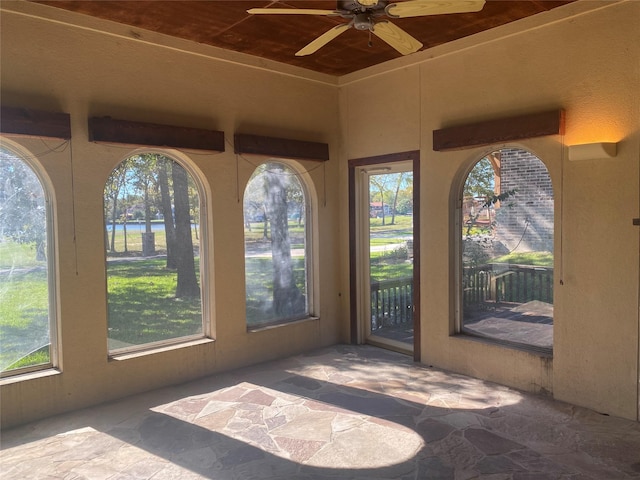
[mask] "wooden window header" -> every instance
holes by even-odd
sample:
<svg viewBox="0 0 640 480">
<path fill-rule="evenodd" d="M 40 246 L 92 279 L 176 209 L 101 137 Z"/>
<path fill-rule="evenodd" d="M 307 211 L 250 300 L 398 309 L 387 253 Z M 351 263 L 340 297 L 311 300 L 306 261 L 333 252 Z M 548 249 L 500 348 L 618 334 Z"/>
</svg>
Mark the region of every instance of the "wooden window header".
<svg viewBox="0 0 640 480">
<path fill-rule="evenodd" d="M 418 149 L 413 151 L 409 151 L 389 154 L 385 154 L 377 156 L 349 159 L 348 162 L 349 167 L 353 167 L 374 165 L 393 162 L 410 161 L 415 161 L 420 159 L 420 152 Z"/>
<path fill-rule="evenodd" d="M 16 107 L 11 107 L 3 106 L 0 110 L 0 132 L 7 134 L 11 134 L 40 137 L 58 138 L 67 140 L 71 138 L 70 114 L 64 113 L 59 113 L 42 111 Z"/>
<path fill-rule="evenodd" d="M 235 153 L 240 154 L 255 154 L 272 156 L 276 157 L 320 161 L 329 161 L 329 144 L 261 136 L 241 134 L 234 134 L 234 143 Z"/>
<path fill-rule="evenodd" d="M 89 140 L 95 142 L 103 142 L 150 146 L 167 147 L 224 152 L 225 148 L 224 139 L 224 132 L 211 130 L 128 121 L 113 119 L 109 117 L 93 117 L 88 120 L 89 132 Z"/>
<path fill-rule="evenodd" d="M 445 151 L 473 147 L 542 136 L 560 134 L 564 133 L 564 110 L 556 110 L 552 111 L 525 115 L 445 128 L 433 131 L 433 151 Z"/>
</svg>

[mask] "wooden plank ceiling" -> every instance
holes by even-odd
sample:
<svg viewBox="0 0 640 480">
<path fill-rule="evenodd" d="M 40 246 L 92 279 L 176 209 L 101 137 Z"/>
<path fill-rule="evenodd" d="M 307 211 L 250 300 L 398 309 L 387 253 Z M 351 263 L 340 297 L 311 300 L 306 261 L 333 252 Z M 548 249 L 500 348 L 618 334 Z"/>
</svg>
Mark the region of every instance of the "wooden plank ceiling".
<svg viewBox="0 0 640 480">
<path fill-rule="evenodd" d="M 240 52 L 327 74 L 340 76 L 402 56 L 398 52 L 374 36 L 369 47 L 369 32 L 350 29 L 313 54 L 305 57 L 296 57 L 295 52 L 337 24 L 347 21 L 339 17 L 299 15 L 249 15 L 246 10 L 254 7 L 336 9 L 336 0 L 286 0 L 281 1 L 255 0 L 163 1 L 159 0 L 117 1 L 56 0 L 37 2 L 52 6 L 132 26 L 132 36 L 144 38 L 144 29 L 221 48 Z M 397 19 L 391 21 L 424 44 L 426 49 L 502 25 L 570 3 L 575 0 L 488 0 L 481 12 Z"/>
</svg>

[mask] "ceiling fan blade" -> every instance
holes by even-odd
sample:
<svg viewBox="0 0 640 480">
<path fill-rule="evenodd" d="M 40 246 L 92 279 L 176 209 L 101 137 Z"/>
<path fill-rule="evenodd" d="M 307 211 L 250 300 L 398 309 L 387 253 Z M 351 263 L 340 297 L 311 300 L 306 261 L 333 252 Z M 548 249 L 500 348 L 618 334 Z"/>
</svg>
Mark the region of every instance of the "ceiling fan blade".
<svg viewBox="0 0 640 480">
<path fill-rule="evenodd" d="M 343 23 L 345 24 L 340 24 L 334 27 L 317 38 L 300 50 L 294 55 L 298 56 L 304 56 L 312 54 L 335 38 L 349 29 L 351 25 L 348 23 Z"/>
<path fill-rule="evenodd" d="M 371 32 L 391 46 L 403 55 L 406 55 L 417 51 L 422 48 L 423 44 L 403 30 L 392 23 L 387 21 L 382 21 L 375 24 Z"/>
<path fill-rule="evenodd" d="M 482 10 L 486 0 L 409 0 L 404 2 L 388 4 L 384 12 L 390 17 L 395 18 L 402 18 L 431 15 L 458 13 L 476 12 Z"/>
<path fill-rule="evenodd" d="M 282 14 L 305 15 L 327 15 L 331 16 L 336 15 L 340 15 L 340 13 L 334 10 L 306 9 L 299 9 L 293 8 L 289 9 L 273 8 L 255 8 L 247 10 L 247 13 L 252 14 Z"/>
</svg>

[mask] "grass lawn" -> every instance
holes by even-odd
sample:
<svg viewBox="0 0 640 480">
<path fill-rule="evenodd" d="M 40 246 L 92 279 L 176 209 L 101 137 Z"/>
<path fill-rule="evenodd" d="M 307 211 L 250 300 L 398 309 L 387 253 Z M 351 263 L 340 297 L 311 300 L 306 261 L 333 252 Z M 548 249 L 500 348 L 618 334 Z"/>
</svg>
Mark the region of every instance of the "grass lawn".
<svg viewBox="0 0 640 480">
<path fill-rule="evenodd" d="M 202 332 L 202 308 L 200 299 L 175 299 L 177 276 L 175 271 L 166 270 L 164 258 L 109 260 L 107 268 L 108 308 L 108 334 L 110 349 L 138 345 L 198 334 Z M 48 287 L 45 264 L 35 260 L 34 246 L 3 242 L 0 247 L 0 286 L 0 368 L 34 365 L 50 362 L 49 349 Z M 247 324 L 252 325 L 269 320 L 273 291 L 273 266 L 269 257 L 251 257 L 246 259 L 247 299 Z M 379 279 L 411 276 L 411 263 L 406 261 L 406 250 L 402 254 L 391 252 L 374 252 L 372 262 L 372 279 Z M 412 217 L 396 216 L 396 225 L 381 225 L 381 219 L 372 219 L 372 229 L 381 236 L 372 238 L 371 246 L 401 245 L 412 232 Z M 140 234 L 144 226 L 129 224 L 127 236 L 128 257 L 140 254 L 142 247 Z M 294 275 L 296 284 L 302 293 L 306 294 L 304 257 L 294 257 Z M 290 224 L 291 242 L 294 248 L 304 248 L 304 227 L 293 220 Z M 245 231 L 249 246 L 254 242 L 259 248 L 262 238 L 262 224 L 252 224 L 251 232 Z M 155 232 L 155 244 L 159 253 L 166 249 L 165 232 L 161 230 Z M 115 254 L 124 252 L 124 234 L 117 230 L 115 240 Z M 193 238 L 196 249 L 199 243 L 194 230 Z M 270 245 L 262 245 L 262 249 L 270 250 Z"/>
<path fill-rule="evenodd" d="M 553 253 L 549 252 L 517 252 L 492 259 L 489 263 L 506 263 L 520 265 L 529 265 L 536 266 L 553 267 Z"/>
<path fill-rule="evenodd" d="M 373 247 L 381 246 L 396 245 L 402 245 L 405 243 L 405 239 L 395 238 L 370 238 L 370 246 Z"/>
<path fill-rule="evenodd" d="M 391 235 L 401 237 L 411 237 L 413 234 L 413 217 L 408 215 L 396 215 L 394 224 L 390 224 L 392 216 L 388 215 L 385 218 L 385 225 L 382 225 L 382 218 L 371 218 L 369 224 L 370 233 L 374 236 L 376 235 L 387 236 Z"/>
<path fill-rule="evenodd" d="M 44 263 L 36 261 L 35 248 L 34 244 L 21 244 L 10 241 L 0 242 L 0 269 L 33 267 Z"/>
<path fill-rule="evenodd" d="M 250 242 L 262 241 L 264 237 L 264 222 L 250 222 L 250 229 L 245 225 L 244 231 L 245 241 Z M 289 234 L 291 239 L 291 243 L 304 243 L 305 228 L 304 224 L 298 225 L 297 220 L 291 220 L 288 222 L 289 230 Z M 270 235 L 269 227 L 266 235 Z"/>
<path fill-rule="evenodd" d="M 48 286 L 46 269 L 41 267 L 28 268 L 11 271 L 0 272 L 0 335 L 0 371 L 21 366 L 35 365 L 49 362 L 49 349 L 25 358 L 27 354 L 48 346 L 49 342 Z M 14 363 L 21 360 L 19 365 Z"/>
<path fill-rule="evenodd" d="M 134 224 L 127 224 L 127 233 L 126 240 L 127 246 L 127 252 L 132 255 L 139 254 L 142 252 L 142 234 L 145 229 L 144 225 Z M 114 240 L 114 252 L 107 251 L 109 256 L 122 256 L 121 254 L 125 252 L 124 246 L 125 244 L 125 236 L 122 230 L 117 229 Z M 166 253 L 166 233 L 164 229 L 154 230 L 155 249 L 160 253 Z M 199 230 L 192 226 L 192 241 L 195 249 L 199 247 Z M 105 238 L 107 243 L 106 246 L 110 248 L 111 242 L 111 233 L 110 230 Z"/>
<path fill-rule="evenodd" d="M 404 262 L 395 264 L 386 262 L 388 263 L 374 265 L 371 266 L 370 277 L 372 281 L 379 281 L 404 278 L 412 278 L 413 270 L 411 263 Z"/>
<path fill-rule="evenodd" d="M 46 364 L 50 362 L 50 346 L 48 344 L 36 350 L 31 352 L 27 355 L 21 358 L 15 362 L 11 364 L 5 369 L 2 369 L 7 371 L 20 368 L 42 365 Z"/>
<path fill-rule="evenodd" d="M 202 313 L 200 297 L 192 299 L 175 299 L 175 293 L 177 278 L 177 272 L 165 269 L 166 259 L 146 259 L 142 260 L 132 260 L 110 261 L 107 268 L 108 304 L 108 325 L 110 349 L 161 341 L 202 333 Z M 199 263 L 196 259 L 196 269 Z"/>
</svg>

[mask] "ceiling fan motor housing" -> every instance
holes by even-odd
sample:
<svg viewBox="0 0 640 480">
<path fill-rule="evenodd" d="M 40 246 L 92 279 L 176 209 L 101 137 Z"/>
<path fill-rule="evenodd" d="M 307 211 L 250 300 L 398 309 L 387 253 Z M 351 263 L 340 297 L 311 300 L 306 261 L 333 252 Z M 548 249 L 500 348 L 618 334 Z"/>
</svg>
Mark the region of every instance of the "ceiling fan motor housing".
<svg viewBox="0 0 640 480">
<path fill-rule="evenodd" d="M 373 28 L 373 23 L 369 14 L 365 13 L 361 13 L 363 14 L 358 14 L 354 16 L 353 23 L 353 27 L 358 30 L 369 30 Z"/>
<path fill-rule="evenodd" d="M 368 12 L 369 13 L 380 13 L 384 14 L 384 10 L 388 3 L 388 0 L 338 0 L 338 10 L 355 14 Z"/>
</svg>

